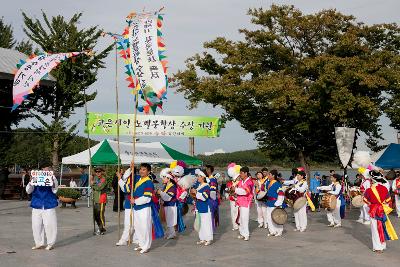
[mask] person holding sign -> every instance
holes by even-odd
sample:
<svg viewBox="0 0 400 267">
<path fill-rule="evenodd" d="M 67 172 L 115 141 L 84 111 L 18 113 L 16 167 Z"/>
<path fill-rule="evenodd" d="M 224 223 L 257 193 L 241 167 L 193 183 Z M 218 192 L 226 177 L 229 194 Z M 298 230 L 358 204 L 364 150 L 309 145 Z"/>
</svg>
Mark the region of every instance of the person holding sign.
<svg viewBox="0 0 400 267">
<path fill-rule="evenodd" d="M 95 168 L 95 175 L 91 177 L 91 185 L 93 190 L 94 210 L 94 218 L 99 228 L 95 235 L 104 235 L 106 231 L 105 226 L 105 206 L 107 202 L 107 196 L 106 192 L 107 186 L 107 182 L 105 176 L 103 175 L 104 171 L 102 168 Z"/>
<path fill-rule="evenodd" d="M 43 171 L 31 171 L 32 180 L 26 185 L 26 191 L 28 194 L 32 194 L 31 202 L 32 212 L 32 228 L 35 245 L 31 250 L 42 249 L 51 250 L 56 242 L 57 230 L 57 220 L 55 208 L 59 205 L 55 193 L 57 192 L 58 184 L 57 180 L 54 176 L 52 171 L 48 168 L 44 168 Z M 45 234 L 47 239 L 47 245 L 45 248 L 45 242 L 44 238 Z"/>
</svg>

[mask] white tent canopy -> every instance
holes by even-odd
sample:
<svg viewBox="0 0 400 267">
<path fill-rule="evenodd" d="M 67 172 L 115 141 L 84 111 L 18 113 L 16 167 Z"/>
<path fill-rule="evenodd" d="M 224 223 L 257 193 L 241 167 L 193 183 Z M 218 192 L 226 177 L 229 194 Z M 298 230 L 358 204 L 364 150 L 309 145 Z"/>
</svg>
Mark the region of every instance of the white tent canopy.
<svg viewBox="0 0 400 267">
<path fill-rule="evenodd" d="M 168 164 L 174 161 L 174 160 L 168 153 L 165 149 L 160 142 L 153 142 L 149 143 L 136 143 L 135 152 L 135 164 L 146 163 L 166 163 Z M 88 149 L 77 154 L 62 158 L 62 164 L 65 165 L 71 164 L 80 165 L 89 165 L 89 149 Z M 120 142 L 120 157 L 122 165 L 129 165 L 132 160 L 132 154 L 133 144 L 125 142 Z M 94 146 L 90 148 L 92 158 L 94 155 L 104 142 L 108 142 L 112 149 L 117 154 L 118 145 L 117 141 L 106 139 L 99 143 Z"/>
</svg>

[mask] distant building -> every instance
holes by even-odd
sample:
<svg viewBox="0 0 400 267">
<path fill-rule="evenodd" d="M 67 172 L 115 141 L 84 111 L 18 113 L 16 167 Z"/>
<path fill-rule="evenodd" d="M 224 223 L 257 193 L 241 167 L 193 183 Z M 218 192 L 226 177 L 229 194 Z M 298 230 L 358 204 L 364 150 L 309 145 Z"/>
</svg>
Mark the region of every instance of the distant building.
<svg viewBox="0 0 400 267">
<path fill-rule="evenodd" d="M 216 154 L 225 154 L 226 152 L 222 149 L 217 149 L 211 152 L 204 152 L 205 157 L 206 156 L 210 156 Z"/>
</svg>

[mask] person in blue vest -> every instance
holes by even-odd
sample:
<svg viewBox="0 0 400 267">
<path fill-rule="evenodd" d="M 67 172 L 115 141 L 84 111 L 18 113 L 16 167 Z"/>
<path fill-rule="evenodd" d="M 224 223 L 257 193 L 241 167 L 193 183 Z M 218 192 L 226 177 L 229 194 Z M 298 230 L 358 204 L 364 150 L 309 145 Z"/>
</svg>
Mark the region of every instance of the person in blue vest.
<svg viewBox="0 0 400 267">
<path fill-rule="evenodd" d="M 136 182 L 134 187 L 133 198 L 130 199 L 131 204 L 133 204 L 134 212 L 134 229 L 138 242 L 138 246 L 134 250 L 138 251 L 142 254 L 148 252 L 151 246 L 152 240 L 152 226 L 154 225 L 156 238 L 163 237 L 164 234 L 161 223 L 159 219 L 158 214 L 152 201 L 152 197 L 154 192 L 154 185 L 149 175 L 151 171 L 151 166 L 147 163 L 141 163 L 139 171 L 140 179 Z"/>
<path fill-rule="evenodd" d="M 206 180 L 210 187 L 210 199 L 209 199 L 211 207 L 211 211 L 213 223 L 213 227 L 214 229 L 219 226 L 219 201 L 217 193 L 218 191 L 218 182 L 217 178 L 220 176 L 219 174 L 213 175 L 214 171 L 214 167 L 210 165 L 206 165 L 205 172 L 207 176 Z"/>
<path fill-rule="evenodd" d="M 175 226 L 177 225 L 178 214 L 177 205 L 177 186 L 174 180 L 169 168 L 161 170 L 160 175 L 164 186 L 162 190 L 157 191 L 158 195 L 161 197 L 163 204 L 165 214 L 165 218 L 167 226 L 167 232 L 165 236 L 166 239 L 174 239 L 176 236 Z"/>
<path fill-rule="evenodd" d="M 267 207 L 267 224 L 269 232 L 267 236 L 282 236 L 283 230 L 283 225 L 279 225 L 275 223 L 272 219 L 272 212 L 276 207 L 280 207 L 285 204 L 283 203 L 284 199 L 284 192 L 282 188 L 282 184 L 278 180 L 278 174 L 277 170 L 271 170 L 268 175 L 268 180 L 265 185 L 265 189 L 267 192 L 267 196 L 265 204 Z"/>
<path fill-rule="evenodd" d="M 206 176 L 200 169 L 196 169 L 195 173 L 198 181 L 198 185 L 197 189 L 192 188 L 191 191 L 192 194 L 195 194 L 196 198 L 196 209 L 195 228 L 198 232 L 199 236 L 199 241 L 196 243 L 199 245 L 203 245 L 207 246 L 211 244 L 213 240 L 213 227 L 211 211 L 210 196 L 210 192 L 211 190 L 209 184 L 207 183 Z"/>
<path fill-rule="evenodd" d="M 118 183 L 120 188 L 123 193 L 124 203 L 124 228 L 120 240 L 116 244 L 116 246 L 126 246 L 131 238 L 133 243 L 138 244 L 136 236 L 134 233 L 134 221 L 133 206 L 130 201 L 131 195 L 132 182 L 133 180 L 133 186 L 135 185 L 140 176 L 136 174 L 136 170 L 131 162 L 131 166 L 124 173 L 122 177 L 117 177 L 119 178 Z M 133 174 L 131 170 L 134 170 Z M 132 176 L 134 179 L 132 180 Z"/>
<path fill-rule="evenodd" d="M 58 188 L 58 180 L 53 176 L 53 186 L 37 186 L 35 177 L 30 181 L 26 187 L 26 191 L 28 194 L 32 194 L 31 202 L 32 212 L 32 227 L 35 246 L 31 248 L 34 250 L 41 249 L 52 250 L 56 241 L 57 233 L 57 223 L 56 208 L 58 204 L 56 193 Z M 46 167 L 43 171 L 50 171 L 50 168 Z M 47 241 L 47 245 L 46 247 L 44 237 L 46 236 Z"/>
</svg>

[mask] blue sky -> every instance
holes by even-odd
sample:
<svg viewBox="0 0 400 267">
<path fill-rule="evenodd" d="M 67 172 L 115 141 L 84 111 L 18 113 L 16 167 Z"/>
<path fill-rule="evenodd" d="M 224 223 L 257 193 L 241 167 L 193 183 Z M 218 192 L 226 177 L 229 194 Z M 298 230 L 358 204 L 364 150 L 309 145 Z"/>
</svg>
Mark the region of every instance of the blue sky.
<svg viewBox="0 0 400 267">
<path fill-rule="evenodd" d="M 219 36 L 223 36 L 237 41 L 243 37 L 238 33 L 238 29 L 251 27 L 250 20 L 246 13 L 249 8 L 258 7 L 268 8 L 272 3 L 279 4 L 292 4 L 306 13 L 313 13 L 322 9 L 335 8 L 343 13 L 355 15 L 358 20 L 369 24 L 399 22 L 398 10 L 400 6 L 400 2 L 395 0 L 376 1 L 366 0 L 336 1 L 323 0 L 275 1 L 235 0 L 205 0 L 201 1 L 181 0 L 152 1 L 136 0 L 96 0 L 37 0 L 33 1 L 19 0 L 2 2 L 1 13 L 6 23 L 12 24 L 16 38 L 20 40 L 26 37 L 22 30 L 23 25 L 21 11 L 25 11 L 30 16 L 41 18 L 41 9 L 51 16 L 60 14 L 68 18 L 76 12 L 84 12 L 81 22 L 82 27 L 93 25 L 98 25 L 106 31 L 121 32 L 125 24 L 124 18 L 131 10 L 140 11 L 144 8 L 148 11 L 157 10 L 164 5 L 164 31 L 170 74 L 185 68 L 184 60 L 196 53 L 204 51 L 202 44 Z M 195 146 L 196 154 L 221 148 L 227 151 L 236 151 L 256 148 L 258 143 L 254 140 L 254 136 L 241 127 L 237 121 L 231 121 L 221 132 L 221 137 L 213 139 L 196 139 Z M 97 82 L 91 86 L 90 90 L 96 90 L 98 94 L 97 98 L 89 104 L 88 109 L 94 112 L 115 112 L 115 69 L 114 56 L 112 52 L 106 60 L 106 68 L 99 71 Z M 173 89 L 169 89 L 167 101 L 165 105 L 164 115 L 198 115 L 217 116 L 221 115 L 222 111 L 209 105 L 202 104 L 195 110 L 187 110 L 188 103 L 181 95 L 176 93 Z M 124 76 L 121 60 L 119 71 L 120 113 L 131 113 L 133 100 L 129 92 Z M 184 152 L 188 152 L 188 140 L 184 138 L 171 138 L 162 140 L 155 138 L 142 138 L 141 141 L 161 141 Z M 383 134 L 385 139 L 382 143 L 396 142 L 396 132 L 388 126 L 387 118 L 382 118 Z M 84 110 L 79 108 L 70 120 L 75 121 L 80 121 L 80 131 L 83 132 Z M 105 48 L 111 41 L 108 37 L 99 41 L 99 48 Z M 26 121 L 22 125 L 29 126 L 33 121 Z M 92 137 L 101 141 L 103 136 Z M 130 137 L 123 137 L 122 140 L 129 141 Z M 359 142 L 360 147 L 364 146 Z"/>
</svg>

